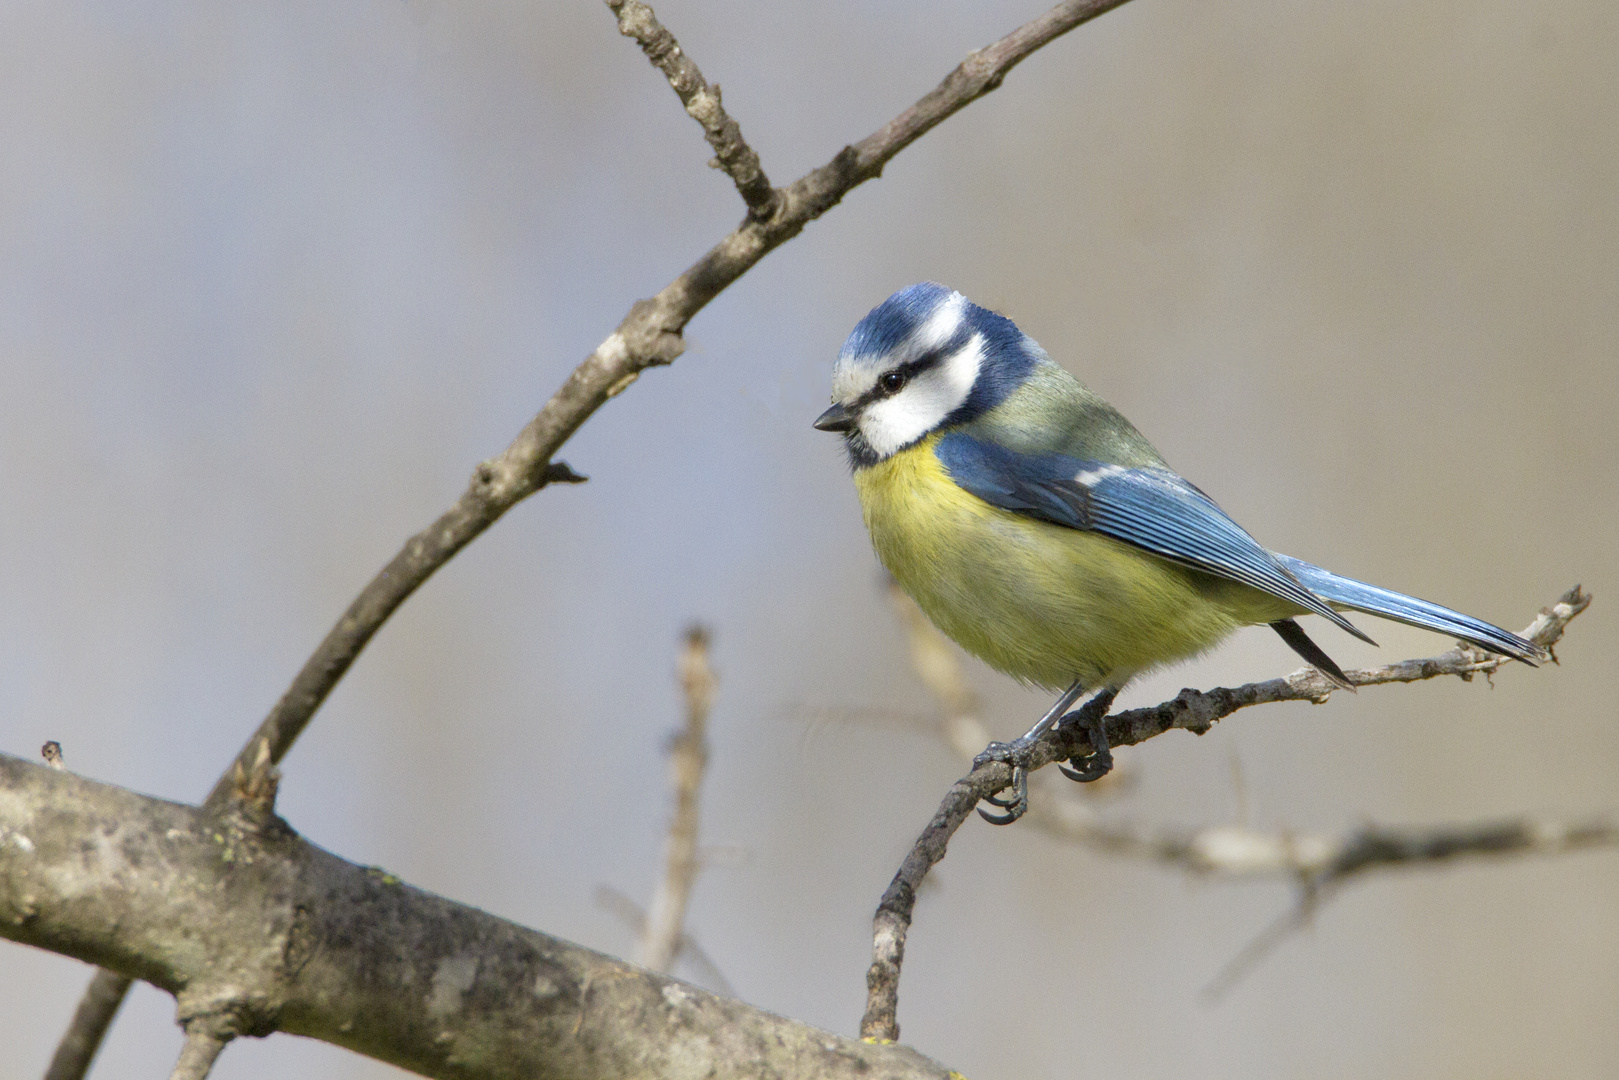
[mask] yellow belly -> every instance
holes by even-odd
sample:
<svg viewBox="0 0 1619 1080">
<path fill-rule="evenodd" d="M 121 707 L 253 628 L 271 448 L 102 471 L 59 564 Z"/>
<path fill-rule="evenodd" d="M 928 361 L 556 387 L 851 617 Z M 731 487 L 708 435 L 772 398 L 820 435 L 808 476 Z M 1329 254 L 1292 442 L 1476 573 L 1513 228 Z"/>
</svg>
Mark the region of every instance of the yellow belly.
<svg viewBox="0 0 1619 1080">
<path fill-rule="evenodd" d="M 1102 535 L 1050 524 L 994 507 L 956 485 L 934 455 L 936 435 L 854 475 L 865 519 L 880 560 L 943 632 L 992 667 L 1027 682 L 1056 690 L 1078 679 L 1088 688 L 1117 687 L 1146 669 L 1184 659 L 1211 647 L 1237 628 L 1287 617 L 1300 610 L 1267 594 L 1168 561 Z"/>
</svg>

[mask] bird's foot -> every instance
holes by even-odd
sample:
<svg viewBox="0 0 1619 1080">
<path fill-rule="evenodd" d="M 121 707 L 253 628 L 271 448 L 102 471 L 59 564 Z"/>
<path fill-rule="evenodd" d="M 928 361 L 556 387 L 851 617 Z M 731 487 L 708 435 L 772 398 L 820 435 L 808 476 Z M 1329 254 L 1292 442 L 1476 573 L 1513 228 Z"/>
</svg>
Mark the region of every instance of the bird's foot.
<svg viewBox="0 0 1619 1080">
<path fill-rule="evenodd" d="M 978 814 L 991 824 L 1006 825 L 1015 822 L 1027 812 L 1029 804 L 1028 793 L 1028 776 L 1032 753 L 1040 738 L 1025 736 L 1011 742 L 993 742 L 974 758 L 974 768 L 997 762 L 1010 765 L 1012 769 L 1011 797 L 1003 799 L 995 795 L 986 796 L 984 801 L 1006 810 L 1006 814 L 992 814 L 979 807 Z"/>
<path fill-rule="evenodd" d="M 1076 782 L 1087 783 L 1101 779 L 1111 771 L 1114 761 L 1106 733 L 1106 714 L 1088 718 L 1082 717 L 1082 711 L 1068 714 L 1081 720 L 1085 725 L 1092 747 L 1091 753 L 1070 758 L 1069 765 L 1057 764 L 1063 775 Z"/>
</svg>

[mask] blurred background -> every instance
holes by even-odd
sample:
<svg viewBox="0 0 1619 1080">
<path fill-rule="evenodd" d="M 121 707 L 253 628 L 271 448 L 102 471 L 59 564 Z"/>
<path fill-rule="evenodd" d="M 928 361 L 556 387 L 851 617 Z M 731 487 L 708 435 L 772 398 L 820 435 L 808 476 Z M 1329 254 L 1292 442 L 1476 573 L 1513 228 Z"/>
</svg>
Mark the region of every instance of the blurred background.
<svg viewBox="0 0 1619 1080">
<path fill-rule="evenodd" d="M 703 837 L 749 853 L 699 880 L 688 927 L 746 1001 L 851 1035 L 859 1022 L 875 900 L 961 765 L 935 737 L 850 717 L 932 712 L 879 579 L 837 440 L 811 430 L 838 346 L 855 321 L 897 287 L 931 277 L 1013 317 L 1268 546 L 1517 628 L 1576 581 L 1597 597 L 1547 668 L 1245 711 L 1201 738 L 1175 732 L 1122 756 L 1139 781 L 1104 810 L 1140 823 L 1343 832 L 1365 823 L 1445 823 L 1529 813 L 1568 820 L 1619 805 L 1619 715 L 1613 703 L 1619 444 L 1619 8 L 1602 0 L 1311 3 L 1138 0 L 1050 46 L 746 276 L 691 323 L 687 355 L 611 403 L 563 451 L 590 484 L 543 491 L 447 566 L 385 628 L 287 760 L 279 810 L 312 841 L 424 887 L 601 950 L 632 952 L 631 931 L 592 900 L 599 884 L 648 899 L 670 808 L 663 749 L 682 707 L 674 676 L 682 626 L 709 622 L 720 677 Z M 355 592 L 495 454 L 636 299 L 660 288 L 741 218 L 741 204 L 667 86 L 601 4 L 416 0 L 255 5 L 8 0 L 0 25 L 0 749 L 28 757 L 56 738 L 74 771 L 173 799 L 199 800 Z M 919 905 L 899 1005 L 904 1039 L 973 1077 L 1606 1077 L 1619 1072 L 1619 854 L 1603 852 L 1380 875 L 1349 889 L 1216 1005 L 1198 996 L 1223 965 L 1293 901 L 1285 883 L 1221 884 L 971 821 Z M 1041 12 L 1044 2 L 663 3 L 656 10 L 713 82 L 781 185 L 907 107 L 966 54 Z M 0 942 L 0 1075 L 38 1076 L 91 972 L 78 962 Z M 181 1043 L 169 996 L 137 986 L 97 1063 L 96 1080 L 165 1075 Z M 1124 704 L 1291 671 L 1299 663 L 1269 631 L 1250 630 L 1206 658 L 1132 686 Z M 220 1079 L 402 1075 L 332 1047 L 280 1035 L 236 1043 L 214 1073 Z M 1000 734 L 1020 733 L 1048 701 L 973 663 L 969 674 Z M 1312 629 L 1344 665 L 1441 652 L 1447 640 L 1378 622 L 1379 651 Z"/>
</svg>

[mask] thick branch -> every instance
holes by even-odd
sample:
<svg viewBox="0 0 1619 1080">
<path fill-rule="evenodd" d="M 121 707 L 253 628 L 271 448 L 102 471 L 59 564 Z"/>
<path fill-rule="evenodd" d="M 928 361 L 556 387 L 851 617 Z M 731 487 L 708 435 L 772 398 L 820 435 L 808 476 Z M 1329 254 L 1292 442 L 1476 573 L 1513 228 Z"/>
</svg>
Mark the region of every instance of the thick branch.
<svg viewBox="0 0 1619 1080">
<path fill-rule="evenodd" d="M 219 1038 L 283 1031 L 321 1039 L 425 1075 L 460 1080 L 587 1080 L 636 1077 L 943 1078 L 947 1070 L 906 1048 L 862 1044 L 754 1009 L 412 888 L 379 869 L 352 865 L 304 841 L 277 818 L 259 825 L 235 810 L 222 814 L 159 800 L 0 754 L 0 936 L 59 952 L 153 984 L 176 995 L 185 1028 Z"/>
<path fill-rule="evenodd" d="M 883 895 L 874 918 L 873 959 L 867 975 L 868 1001 L 860 1032 L 865 1039 L 898 1039 L 897 994 L 905 943 L 918 889 L 929 870 L 945 856 L 949 839 L 981 799 L 1005 789 L 1012 781 L 1011 766 L 995 761 L 976 767 L 952 786 Z M 1313 669 L 1303 669 L 1283 678 L 1204 692 L 1185 689 L 1170 702 L 1107 716 L 1105 724 L 1111 746 L 1133 745 L 1177 727 L 1203 734 L 1217 721 L 1247 706 L 1282 701 L 1324 702 L 1336 687 Z M 1463 645 L 1439 656 L 1347 672 L 1355 686 L 1416 681 L 1452 674 L 1468 681 L 1478 674 L 1489 675 L 1511 660 Z M 1086 730 L 1095 721 L 1089 702 L 1075 722 L 1067 722 L 1052 730 L 1036 745 L 1030 769 L 1090 752 Z M 1549 650 L 1560 640 L 1567 625 L 1589 606 L 1591 598 L 1576 585 L 1536 619 L 1521 635 Z"/>
</svg>

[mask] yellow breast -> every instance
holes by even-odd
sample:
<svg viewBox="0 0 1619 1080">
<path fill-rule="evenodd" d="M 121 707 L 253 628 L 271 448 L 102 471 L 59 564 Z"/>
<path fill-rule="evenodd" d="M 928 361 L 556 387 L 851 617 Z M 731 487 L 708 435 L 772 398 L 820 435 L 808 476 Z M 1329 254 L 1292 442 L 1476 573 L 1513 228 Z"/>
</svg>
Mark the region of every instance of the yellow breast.
<svg viewBox="0 0 1619 1080">
<path fill-rule="evenodd" d="M 993 667 L 1026 682 L 1055 689 L 1078 679 L 1089 688 L 1120 685 L 1143 670 L 1189 657 L 1210 647 L 1238 627 L 1288 616 L 1285 603 L 1253 590 L 1170 562 L 1106 536 L 1050 524 L 994 507 L 956 485 L 935 455 L 936 435 L 854 475 L 867 526 L 881 562 L 946 634 Z"/>
</svg>

